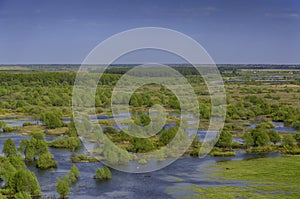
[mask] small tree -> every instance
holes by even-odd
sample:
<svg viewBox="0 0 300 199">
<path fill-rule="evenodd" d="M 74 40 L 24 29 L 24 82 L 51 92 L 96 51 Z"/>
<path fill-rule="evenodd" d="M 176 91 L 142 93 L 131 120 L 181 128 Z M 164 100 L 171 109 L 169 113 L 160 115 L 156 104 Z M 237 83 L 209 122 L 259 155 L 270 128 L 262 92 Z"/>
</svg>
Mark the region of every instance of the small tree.
<svg viewBox="0 0 300 199">
<path fill-rule="evenodd" d="M 247 148 L 254 145 L 254 140 L 251 133 L 247 132 L 243 134 L 244 146 L 248 147 Z"/>
<path fill-rule="evenodd" d="M 230 133 L 226 131 L 222 131 L 218 140 L 216 144 L 217 147 L 224 148 L 230 148 L 232 143 L 232 137 L 231 133 Z"/>
<path fill-rule="evenodd" d="M 294 138 L 299 146 L 300 146 L 300 132 L 297 132 L 294 136 Z"/>
<path fill-rule="evenodd" d="M 47 153 L 45 153 L 39 156 L 37 163 L 37 167 L 42 169 L 55 168 L 57 167 L 57 162 L 53 160 L 53 155 L 49 152 Z"/>
<path fill-rule="evenodd" d="M 22 169 L 18 171 L 17 171 L 14 177 L 14 185 L 15 185 L 14 189 L 16 193 L 21 192 L 25 192 L 29 194 L 36 195 L 40 195 L 41 193 L 40 189 L 36 176 L 31 171 L 23 169 Z"/>
<path fill-rule="evenodd" d="M 58 193 L 59 193 L 61 198 L 63 198 L 67 197 L 70 191 L 70 187 L 69 182 L 67 177 L 66 176 L 62 178 L 57 178 L 56 181 L 57 181 L 57 185 L 56 189 Z"/>
<path fill-rule="evenodd" d="M 294 147 L 296 142 L 295 138 L 290 134 L 286 135 L 285 135 L 282 140 L 282 145 L 287 146 Z"/>
<path fill-rule="evenodd" d="M 32 142 L 28 142 L 27 146 L 25 150 L 25 160 L 30 161 L 34 161 L 35 155 L 35 147 L 33 143 Z"/>
<path fill-rule="evenodd" d="M 6 123 L 5 121 L 1 120 L 0 121 L 0 129 L 1 129 L 5 128 L 7 124 Z"/>
<path fill-rule="evenodd" d="M 71 169 L 68 173 L 69 180 L 73 183 L 76 182 L 80 175 L 80 173 L 77 167 L 75 166 L 77 165 L 73 165 L 71 168 Z"/>
<path fill-rule="evenodd" d="M 7 157 L 12 156 L 17 154 L 17 150 L 15 144 L 11 138 L 8 138 L 4 143 L 3 149 L 2 151 Z"/>
<path fill-rule="evenodd" d="M 275 144 L 281 141 L 281 137 L 280 137 L 279 133 L 274 130 L 270 130 L 268 131 L 268 135 L 270 139 L 270 141 L 274 144 Z"/>
<path fill-rule="evenodd" d="M 253 129 L 251 132 L 251 134 L 254 140 L 254 146 L 265 146 L 269 144 L 270 143 L 270 139 L 268 135 L 265 130 L 261 129 Z"/>
<path fill-rule="evenodd" d="M 59 116 L 58 114 L 53 112 L 49 112 L 49 113 L 44 114 L 43 118 L 44 124 L 49 128 L 53 128 L 51 129 L 61 127 L 63 126 L 63 123 L 60 118 L 60 114 Z"/>
</svg>

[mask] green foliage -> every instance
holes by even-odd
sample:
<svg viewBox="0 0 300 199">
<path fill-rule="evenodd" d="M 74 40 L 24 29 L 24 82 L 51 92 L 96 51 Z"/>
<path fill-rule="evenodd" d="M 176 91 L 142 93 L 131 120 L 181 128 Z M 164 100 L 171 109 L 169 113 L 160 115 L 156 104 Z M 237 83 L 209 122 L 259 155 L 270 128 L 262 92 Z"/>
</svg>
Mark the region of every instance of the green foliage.
<svg viewBox="0 0 300 199">
<path fill-rule="evenodd" d="M 23 139 L 20 144 L 19 148 L 18 149 L 21 153 L 25 153 L 25 149 L 27 148 L 29 141 L 27 139 Z"/>
<path fill-rule="evenodd" d="M 289 134 L 284 136 L 283 135 L 282 144 L 282 145 L 287 146 L 291 146 L 291 147 L 295 146 L 296 142 L 295 137 L 294 139 L 293 135 Z"/>
<path fill-rule="evenodd" d="M 263 122 L 259 124 L 255 127 L 257 128 L 268 129 L 274 128 L 274 124 L 271 122 Z"/>
<path fill-rule="evenodd" d="M 44 123 L 47 127 L 52 129 L 62 127 L 64 125 L 62 121 L 61 120 L 61 114 L 60 114 L 56 112 L 48 112 L 44 114 L 42 119 Z"/>
<path fill-rule="evenodd" d="M 31 122 L 24 122 L 22 126 L 24 127 L 29 126 L 34 126 L 35 124 Z"/>
<path fill-rule="evenodd" d="M 292 123 L 292 127 L 296 129 L 300 129 L 300 121 L 296 121 Z"/>
<path fill-rule="evenodd" d="M 109 162 L 111 164 L 120 164 L 124 163 L 129 162 L 130 158 L 130 154 L 125 150 L 121 149 L 108 141 L 105 141 L 103 145 L 103 150 L 102 154 L 105 160 Z"/>
<path fill-rule="evenodd" d="M 269 144 L 270 143 L 270 139 L 267 133 L 266 132 L 266 131 L 259 129 L 254 129 L 251 133 L 253 137 L 254 141 L 254 146 L 265 146 Z"/>
<path fill-rule="evenodd" d="M 230 133 L 226 131 L 221 131 L 219 138 L 215 146 L 222 148 L 230 148 L 232 143 L 232 137 L 231 133 Z"/>
<path fill-rule="evenodd" d="M 33 142 L 28 142 L 28 143 L 24 151 L 25 151 L 25 160 L 30 161 L 34 161 L 35 155 L 35 146 Z"/>
<path fill-rule="evenodd" d="M 104 134 L 111 135 L 118 134 L 118 132 L 115 128 L 111 127 L 105 127 L 103 131 Z"/>
<path fill-rule="evenodd" d="M 18 127 L 14 127 L 6 126 L 2 128 L 3 132 L 9 133 L 10 132 L 18 131 L 21 129 Z"/>
<path fill-rule="evenodd" d="M 176 135 L 178 128 L 172 127 L 167 129 L 166 129 L 162 131 L 160 137 L 159 136 L 159 141 L 164 145 L 166 145 L 171 142 Z"/>
<path fill-rule="evenodd" d="M 44 153 L 39 156 L 37 163 L 37 168 L 45 169 L 52 168 L 56 168 L 57 166 L 57 162 L 53 160 L 53 156 L 49 151 L 48 153 Z"/>
<path fill-rule="evenodd" d="M 95 179 L 99 179 L 103 180 L 110 179 L 112 176 L 109 168 L 105 166 L 106 167 L 101 168 L 97 168 L 96 171 L 95 175 L 94 176 Z"/>
<path fill-rule="evenodd" d="M 0 121 L 0 129 L 1 129 L 5 128 L 7 124 L 6 123 L 5 121 L 1 120 Z"/>
<path fill-rule="evenodd" d="M 31 199 L 32 197 L 26 192 L 19 192 L 15 194 L 14 197 L 16 199 Z"/>
<path fill-rule="evenodd" d="M 294 136 L 294 138 L 299 146 L 300 146 L 300 132 L 297 132 Z"/>
<path fill-rule="evenodd" d="M 68 177 L 64 176 L 66 177 L 61 178 L 57 178 L 56 181 L 57 181 L 57 185 L 56 189 L 58 193 L 59 193 L 61 198 L 63 198 L 67 197 L 70 191 L 70 186 Z"/>
<path fill-rule="evenodd" d="M 22 169 L 26 168 L 26 165 L 25 165 L 23 157 L 21 155 L 17 154 L 18 155 L 10 156 L 8 158 L 9 162 L 17 169 Z"/>
<path fill-rule="evenodd" d="M 136 153 L 144 153 L 154 150 L 154 146 L 152 141 L 148 138 L 138 138 L 134 137 L 130 142 L 130 147 L 129 145 L 128 151 Z"/>
<path fill-rule="evenodd" d="M 43 132 L 41 131 L 35 131 L 31 132 L 31 137 L 37 140 L 44 140 L 45 137 Z"/>
<path fill-rule="evenodd" d="M 281 138 L 279 134 L 279 133 L 274 130 L 270 130 L 267 132 L 271 142 L 274 144 L 281 142 Z"/>
<path fill-rule="evenodd" d="M 15 191 L 15 193 L 21 192 L 25 192 L 29 194 L 36 195 L 40 195 L 41 193 L 39 185 L 37 179 L 34 174 L 35 173 L 31 172 L 28 170 L 21 169 L 16 172 L 12 180 L 13 180 L 13 183 L 14 187 L 9 187 Z"/>
<path fill-rule="evenodd" d="M 8 138 L 4 143 L 4 145 L 2 151 L 5 155 L 5 156 L 10 157 L 8 156 L 13 156 L 17 154 L 17 150 L 15 144 L 11 138 Z"/>
<path fill-rule="evenodd" d="M 77 165 L 73 165 L 71 168 L 71 169 L 68 173 L 69 180 L 73 183 L 75 183 L 78 179 L 80 177 L 80 173 L 77 167 L 75 166 Z"/>
<path fill-rule="evenodd" d="M 13 177 L 16 171 L 16 169 L 13 165 L 9 160 L 10 159 L 5 159 L 3 163 L 2 162 L 1 166 L 0 175 L 2 179 L 3 177 L 6 181 L 10 181 L 8 180 Z"/>
<path fill-rule="evenodd" d="M 91 157 L 88 157 L 82 154 L 79 154 L 81 155 L 71 157 L 70 160 L 72 162 L 98 162 L 99 160 L 95 158 Z"/>
<path fill-rule="evenodd" d="M 74 151 L 79 147 L 81 143 L 79 139 L 80 138 L 75 137 L 63 136 L 64 137 L 60 137 L 52 141 L 48 144 L 49 147 L 60 148 L 66 148 L 71 150 Z"/>
</svg>

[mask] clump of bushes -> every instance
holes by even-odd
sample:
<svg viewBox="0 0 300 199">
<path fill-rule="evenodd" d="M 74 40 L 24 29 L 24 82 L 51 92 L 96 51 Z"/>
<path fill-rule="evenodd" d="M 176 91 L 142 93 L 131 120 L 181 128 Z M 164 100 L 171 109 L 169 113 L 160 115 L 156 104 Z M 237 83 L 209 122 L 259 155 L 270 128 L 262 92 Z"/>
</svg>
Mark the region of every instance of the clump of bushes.
<svg viewBox="0 0 300 199">
<path fill-rule="evenodd" d="M 24 127 L 29 126 L 34 126 L 35 124 L 31 122 L 24 122 L 22 126 Z"/>
<path fill-rule="evenodd" d="M 111 178 L 112 177 L 110 169 L 106 166 L 102 168 L 98 168 L 97 167 L 96 172 L 94 176 L 94 179 L 106 180 Z"/>
<path fill-rule="evenodd" d="M 14 127 L 6 126 L 2 128 L 3 132 L 7 132 L 6 133 L 18 131 L 21 129 L 18 127 Z"/>
<path fill-rule="evenodd" d="M 80 173 L 76 165 L 73 165 L 70 170 L 71 171 L 68 171 L 67 175 L 63 176 L 64 177 L 58 178 L 56 179 L 57 183 L 56 189 L 58 193 L 59 193 L 61 198 L 67 198 L 68 195 L 70 191 L 70 185 L 71 183 L 75 183 L 79 178 L 80 177 Z"/>
<path fill-rule="evenodd" d="M 91 157 L 88 157 L 82 154 L 80 154 L 80 155 L 72 157 L 71 157 L 70 161 L 73 162 L 98 162 L 99 160 L 95 158 Z"/>
<path fill-rule="evenodd" d="M 80 142 L 79 138 L 75 137 L 63 136 L 61 137 L 60 137 L 48 143 L 49 148 L 50 147 L 59 148 L 64 148 L 69 149 L 73 151 L 74 151 L 79 147 L 81 142 Z"/>
</svg>

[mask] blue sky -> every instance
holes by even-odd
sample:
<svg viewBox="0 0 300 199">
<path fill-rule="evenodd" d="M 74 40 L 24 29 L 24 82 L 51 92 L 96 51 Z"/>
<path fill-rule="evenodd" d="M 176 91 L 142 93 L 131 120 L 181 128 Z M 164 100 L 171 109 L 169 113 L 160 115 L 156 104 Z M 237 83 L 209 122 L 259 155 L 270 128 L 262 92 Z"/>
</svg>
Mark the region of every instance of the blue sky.
<svg viewBox="0 0 300 199">
<path fill-rule="evenodd" d="M 133 28 L 151 26 L 165 27 L 179 31 L 195 39 L 207 50 L 216 63 L 273 63 L 277 64 L 286 63 L 300 63 L 300 1 L 296 0 L 187 0 L 153 0 L 149 1 L 123 0 L 98 1 L 88 0 L 48 0 L 25 1 L 19 0 L 0 0 L 0 64 L 81 63 L 91 50 L 99 43 L 113 34 Z M 143 55 L 125 57 L 122 61 L 135 62 L 150 61 L 163 62 L 177 62 L 170 56 L 148 52 Z"/>
</svg>

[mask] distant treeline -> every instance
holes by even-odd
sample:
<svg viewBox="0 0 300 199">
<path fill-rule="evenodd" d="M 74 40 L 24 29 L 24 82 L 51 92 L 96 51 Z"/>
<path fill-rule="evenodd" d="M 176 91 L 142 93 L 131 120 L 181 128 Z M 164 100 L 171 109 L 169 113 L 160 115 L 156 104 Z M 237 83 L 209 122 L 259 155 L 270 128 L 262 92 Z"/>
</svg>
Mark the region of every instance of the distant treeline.
<svg viewBox="0 0 300 199">
<path fill-rule="evenodd" d="M 20 71 L 20 67 L 26 69 L 26 71 L 77 71 L 81 65 L 77 64 L 33 64 L 25 65 L 19 64 L 17 65 L 0 65 L 0 70 L 5 67 L 9 67 L 12 71 L 16 71 L 12 68 L 16 67 L 18 71 L 19 69 Z M 217 66 L 221 71 L 225 70 L 242 69 L 300 69 L 300 65 L 294 64 L 295 65 L 275 64 L 217 64 Z M 107 73 L 122 74 L 123 74 L 132 68 L 139 65 L 140 64 L 111 64 L 113 65 L 109 65 L 109 68 Z M 195 69 L 192 65 L 188 64 L 165 64 L 174 68 L 180 72 L 184 75 L 193 75 L 197 73 Z"/>
</svg>

